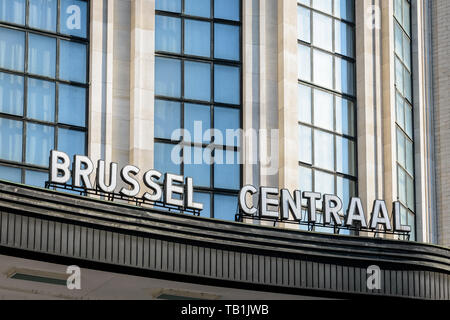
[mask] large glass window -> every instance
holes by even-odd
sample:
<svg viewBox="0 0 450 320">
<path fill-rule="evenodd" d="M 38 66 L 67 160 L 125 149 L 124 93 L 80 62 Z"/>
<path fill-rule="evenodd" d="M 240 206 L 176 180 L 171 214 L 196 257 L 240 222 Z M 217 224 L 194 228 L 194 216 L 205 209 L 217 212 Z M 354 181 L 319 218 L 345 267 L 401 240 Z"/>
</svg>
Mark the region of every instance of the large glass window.
<svg viewBox="0 0 450 320">
<path fill-rule="evenodd" d="M 71 157 L 75 154 L 86 154 L 87 124 L 88 54 L 88 0 L 0 0 L 0 160 L 0 179 L 8 180 L 43 187 L 48 177 L 49 153 L 51 149 L 58 149 L 67 152 Z"/>
<path fill-rule="evenodd" d="M 398 199 L 401 204 L 402 220 L 402 224 L 411 226 L 412 231 L 411 236 L 411 240 L 415 240 L 415 204 L 414 175 L 414 148 L 413 125 L 412 88 L 411 84 L 412 80 L 411 51 L 411 34 L 410 19 L 411 11 L 409 0 L 394 0 L 394 25 L 395 75 L 395 87 L 396 93 L 395 97 L 396 117 L 397 177 L 397 183 Z"/>
<path fill-rule="evenodd" d="M 155 168 L 160 171 L 177 173 L 194 178 L 195 201 L 203 202 L 204 207 L 201 216 L 230 220 L 234 220 L 237 207 L 237 197 L 241 184 L 240 146 L 241 108 L 242 103 L 241 90 L 241 0 L 156 0 L 155 114 Z"/>
<path fill-rule="evenodd" d="M 357 174 L 356 153 L 356 120 L 355 59 L 355 45 L 354 0 L 300 0 L 298 4 L 298 56 L 299 134 L 299 187 L 301 191 L 314 191 L 324 194 L 337 194 L 343 201 L 343 210 L 339 213 L 344 217 L 350 198 L 356 195 Z M 323 217 L 321 210 L 322 204 L 318 202 L 318 225 L 309 227 L 320 232 L 332 232 L 333 229 L 319 227 Z M 341 229 L 340 233 L 349 233 Z M 308 204 L 303 200 L 303 207 Z M 302 229 L 308 228 L 302 225 Z"/>
</svg>

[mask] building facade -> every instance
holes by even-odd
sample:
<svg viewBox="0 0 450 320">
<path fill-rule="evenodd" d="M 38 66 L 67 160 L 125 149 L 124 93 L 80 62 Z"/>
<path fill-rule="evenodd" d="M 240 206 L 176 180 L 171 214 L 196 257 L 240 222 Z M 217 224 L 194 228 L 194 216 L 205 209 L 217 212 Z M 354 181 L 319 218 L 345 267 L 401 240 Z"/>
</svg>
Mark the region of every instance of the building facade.
<svg viewBox="0 0 450 320">
<path fill-rule="evenodd" d="M 142 170 L 136 173 L 140 180 L 147 170 L 153 169 L 194 178 L 194 201 L 203 205 L 200 215 L 212 233 L 224 227 L 230 238 L 246 231 L 273 241 L 276 231 L 307 243 L 308 234 L 319 243 L 331 237 L 356 254 L 360 250 L 358 242 L 385 246 L 379 262 L 394 270 L 389 254 L 411 249 L 411 255 L 400 268 L 412 268 L 399 292 L 381 291 L 377 294 L 419 296 L 419 289 L 405 292 L 405 281 L 413 289 L 421 242 L 430 252 L 430 275 L 424 277 L 441 285 L 433 295 L 423 294 L 427 298 L 448 298 L 450 229 L 450 108 L 446 103 L 450 85 L 448 78 L 450 42 L 447 35 L 450 4 L 444 0 L 96 0 L 0 0 L 0 177 L 4 182 L 4 193 L 12 195 L 14 183 L 43 188 L 49 176 L 49 155 L 51 150 L 63 151 L 72 159 L 74 155 L 88 155 L 93 162 L 117 163 L 119 168 L 131 164 Z M 237 219 L 239 190 L 246 185 L 263 186 L 336 195 L 344 202 L 339 215 L 344 219 L 352 197 L 358 197 L 367 216 L 372 212 L 374 200 L 384 199 L 391 219 L 395 201 L 400 203 L 400 223 L 410 227 L 409 243 L 390 235 L 359 234 L 337 227 L 323 227 L 324 207 L 318 200 L 316 224 L 300 224 L 277 221 L 275 231 L 266 228 L 275 223 L 245 218 L 241 226 L 223 223 Z M 315 267 L 338 274 L 340 257 L 336 252 L 333 260 Z M 286 286 L 291 294 L 298 283 L 265 282 L 260 278 L 256 281 L 272 288 Z M 368 293 L 348 279 L 347 294 Z M 292 257 L 287 263 L 287 274 L 298 265 L 300 271 L 303 262 Z M 194 216 L 185 221 L 171 221 L 187 228 L 198 226 Z M 15 202 L 24 204 L 31 195 L 26 188 L 20 192 Z M 47 190 L 48 196 L 71 202 L 72 194 L 64 195 Z M 358 261 L 358 278 L 358 285 L 363 286 L 363 263 Z M 308 201 L 302 200 L 303 218 L 307 217 Z M 2 245 L 9 250 L 13 247 L 5 234 Z M 333 287 L 337 290 L 345 283 L 342 275 Z M 233 280 L 223 275 L 216 287 Z M 258 201 L 256 196 L 246 200 L 256 208 Z M 32 188 L 43 199 L 47 199 L 44 191 Z M 9 212 L 5 221 L 19 219 Z M 99 212 L 108 210 L 98 203 Z M 328 289 L 333 292 L 332 275 Z M 119 210 L 111 203 L 111 213 Z M 116 189 L 129 186 L 120 182 Z"/>
</svg>

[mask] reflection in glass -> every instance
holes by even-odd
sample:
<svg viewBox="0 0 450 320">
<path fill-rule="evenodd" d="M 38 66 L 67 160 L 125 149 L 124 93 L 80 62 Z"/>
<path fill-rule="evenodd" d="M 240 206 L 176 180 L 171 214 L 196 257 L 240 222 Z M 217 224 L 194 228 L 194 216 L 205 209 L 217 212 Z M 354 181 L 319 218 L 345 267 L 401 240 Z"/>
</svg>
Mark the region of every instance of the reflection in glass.
<svg viewBox="0 0 450 320">
<path fill-rule="evenodd" d="M 156 15 L 155 22 L 155 29 L 156 27 L 155 36 L 156 34 L 155 43 L 155 47 L 157 51 L 164 51 L 169 52 L 180 53 L 181 49 L 181 20 L 178 18 Z"/>
<path fill-rule="evenodd" d="M 26 162 L 30 164 L 45 166 L 49 166 L 49 158 L 50 150 L 54 149 L 54 128 L 49 126 L 42 125 L 31 123 L 27 123 L 26 126 L 27 131 L 26 142 Z"/>
<path fill-rule="evenodd" d="M 86 38 L 87 34 L 87 18 L 88 14 L 87 9 L 87 2 L 78 0 L 61 0 L 60 15 L 61 22 L 60 23 L 60 33 L 81 37 Z"/>
<path fill-rule="evenodd" d="M 309 81 L 311 81 L 311 50 L 309 47 L 302 45 L 298 45 L 298 76 L 300 80 Z"/>
<path fill-rule="evenodd" d="M 3 21 L 23 25 L 25 22 L 25 0 L 0 0 L 0 21 Z"/>
<path fill-rule="evenodd" d="M 156 0 L 155 6 L 156 10 L 170 11 L 173 12 L 181 12 L 181 0 Z"/>
<path fill-rule="evenodd" d="M 318 50 L 314 50 L 314 83 L 321 86 L 328 88 L 333 88 L 333 59 L 332 55 L 322 52 Z"/>
<path fill-rule="evenodd" d="M 25 33 L 20 31 L 13 30 L 4 28 L 0 28 L 0 68 L 1 68 L 19 71 L 24 71 L 24 59 L 25 37 Z"/>
<path fill-rule="evenodd" d="M 331 51 L 333 45 L 332 34 L 333 36 L 332 27 L 333 27 L 332 23 L 332 19 L 322 14 L 314 12 L 313 15 L 313 44 L 318 47 L 326 50 Z"/>
<path fill-rule="evenodd" d="M 205 101 L 211 101 L 211 65 L 208 63 L 204 63 L 189 61 L 185 61 L 184 66 L 184 73 L 185 71 L 184 80 L 184 95 L 186 99 L 200 100 Z"/>
<path fill-rule="evenodd" d="M 28 25 L 32 28 L 40 29 L 50 31 L 56 31 L 57 9 L 57 0 L 29 0 L 29 20 Z"/>
<path fill-rule="evenodd" d="M 206 57 L 210 57 L 211 53 L 210 51 L 211 31 L 211 27 L 209 22 L 185 19 L 184 22 L 184 30 L 185 34 L 184 43 L 184 53 L 187 54 Z"/>
<path fill-rule="evenodd" d="M 354 0 L 334 0 L 334 15 L 339 18 L 353 22 L 354 22 L 354 7 L 355 5 Z"/>
<path fill-rule="evenodd" d="M 186 141 L 198 143 L 209 143 L 211 140 L 211 134 L 206 133 L 211 127 L 211 109 L 209 105 L 187 104 L 187 102 L 184 106 L 185 110 L 184 115 L 184 123 L 185 133 L 184 140 Z"/>
<path fill-rule="evenodd" d="M 4 160 L 20 162 L 22 161 L 22 122 L 1 118 L 0 119 L 0 158 Z"/>
<path fill-rule="evenodd" d="M 299 98 L 298 101 L 299 107 L 298 105 L 299 113 L 299 121 L 306 123 L 311 124 L 311 88 L 300 84 L 299 86 L 298 93 Z"/>
<path fill-rule="evenodd" d="M 24 82 L 23 77 L 5 73 L 0 72 L 0 112 L 5 113 L 16 115 L 23 115 L 24 88 Z"/>
<path fill-rule="evenodd" d="M 240 125 L 240 110 L 231 108 L 219 107 L 214 107 L 214 128 L 221 132 L 222 136 L 222 142 L 216 135 L 214 143 L 221 144 L 229 146 L 235 146 L 239 147 L 241 138 Z"/>
<path fill-rule="evenodd" d="M 160 143 L 155 143 L 154 148 L 155 148 L 154 155 L 155 159 L 154 160 L 154 169 L 160 172 L 167 172 L 177 174 L 181 173 L 180 167 L 181 159 L 181 149 L 175 145 Z M 177 149 L 174 150 L 175 146 Z M 173 152 L 173 158 L 172 155 L 172 150 Z"/>
<path fill-rule="evenodd" d="M 86 138 L 86 134 L 81 131 L 71 130 L 59 128 L 58 131 L 58 150 L 64 152 L 68 155 L 70 159 L 73 159 L 74 155 L 83 155 L 86 153 L 85 146 Z"/>
<path fill-rule="evenodd" d="M 218 102 L 234 104 L 240 104 L 240 71 L 239 67 L 235 67 L 215 64 L 214 69 L 214 87 L 215 101 Z"/>
<path fill-rule="evenodd" d="M 83 83 L 87 82 L 86 81 L 86 45 L 79 43 L 60 40 L 60 66 L 59 75 L 61 79 Z"/>
<path fill-rule="evenodd" d="M 163 100 L 155 99 L 155 136 L 157 138 L 171 139 L 174 131 L 180 128 L 181 120 L 181 108 L 179 102 L 174 102 Z"/>
<path fill-rule="evenodd" d="M 208 193 L 195 192 L 194 195 L 194 202 L 203 204 L 203 209 L 200 213 L 200 216 L 203 217 L 210 218 L 211 216 L 211 195 Z M 195 182 L 194 180 L 194 184 L 195 186 Z"/>
<path fill-rule="evenodd" d="M 59 101 L 58 118 L 58 122 L 78 126 L 85 126 L 86 120 L 86 89 L 84 88 L 62 84 L 59 84 L 59 92 L 58 97 Z"/>
<path fill-rule="evenodd" d="M 354 63 L 341 58 L 335 57 L 335 78 L 336 80 L 335 89 L 344 93 L 351 95 L 355 95 L 355 74 Z"/>
<path fill-rule="evenodd" d="M 312 136 L 311 129 L 308 127 L 300 125 L 299 128 L 299 161 L 305 163 L 312 164 Z"/>
<path fill-rule="evenodd" d="M 240 176 L 239 153 L 231 150 L 224 150 L 216 149 L 214 156 L 214 187 L 218 188 L 238 190 L 240 187 Z"/>
<path fill-rule="evenodd" d="M 354 57 L 354 30 L 352 26 L 346 23 L 336 20 L 335 21 L 335 50 L 336 52 L 349 57 Z"/>
<path fill-rule="evenodd" d="M 55 114 L 55 84 L 51 82 L 29 78 L 28 81 L 27 113 L 27 117 L 35 119 L 44 121 L 53 122 Z"/>
<path fill-rule="evenodd" d="M 338 97 L 336 95 L 336 131 L 345 135 L 354 136 L 355 132 L 354 125 L 355 121 L 354 114 L 354 103 L 344 98 Z"/>
<path fill-rule="evenodd" d="M 240 19 L 240 0 L 214 0 L 214 17 L 217 18 L 229 20 L 239 21 Z"/>
<path fill-rule="evenodd" d="M 160 95 L 172 97 L 181 97 L 181 62 L 180 60 L 157 57 L 155 59 L 155 91 L 156 95 Z"/>
<path fill-rule="evenodd" d="M 332 14 L 332 0 L 312 0 L 312 7 L 318 10 L 325 12 L 329 14 Z"/>
<path fill-rule="evenodd" d="M 1 166 L 0 167 L 0 179 L 12 182 L 20 183 L 21 181 L 21 169 L 13 167 Z"/>
<path fill-rule="evenodd" d="M 299 39 L 306 42 L 311 42 L 311 32 L 310 17 L 311 11 L 303 7 L 299 6 L 298 5 L 297 12 L 297 19 L 298 23 L 297 28 L 297 33 L 298 39 Z"/>
<path fill-rule="evenodd" d="M 214 26 L 214 57 L 220 59 L 234 60 L 237 61 L 240 59 L 240 37 L 239 32 L 240 28 L 237 26 L 221 24 L 216 23 Z"/>
<path fill-rule="evenodd" d="M 210 7 L 211 1 L 209 0 L 185 0 L 184 5 L 184 10 L 185 14 L 196 16 L 205 17 L 209 18 L 211 13 L 211 5 Z"/>
<path fill-rule="evenodd" d="M 56 59 L 56 39 L 48 37 L 31 34 L 29 36 L 28 63 L 28 71 L 31 73 L 48 77 L 55 77 Z M 70 60 L 65 63 L 74 64 L 74 61 Z M 64 59 L 64 56 L 61 56 L 61 59 Z"/>
<path fill-rule="evenodd" d="M 184 151 L 183 158 L 185 162 L 184 165 L 184 177 L 192 177 L 194 182 L 194 186 L 210 187 L 211 179 L 210 180 L 211 172 L 211 156 L 210 158 L 211 152 L 207 150 L 204 153 L 204 149 L 200 147 L 195 147 L 185 146 Z"/>
<path fill-rule="evenodd" d="M 321 90 L 314 90 L 314 122 L 315 126 L 323 128 L 332 131 L 334 130 L 334 104 L 333 95 Z"/>
<path fill-rule="evenodd" d="M 37 187 L 43 188 L 45 187 L 45 183 L 48 179 L 48 173 L 44 172 L 28 170 L 26 170 L 25 173 L 25 184 Z"/>
<path fill-rule="evenodd" d="M 355 165 L 355 159 L 356 155 L 355 150 L 355 146 L 354 142 L 348 139 L 340 137 L 341 136 L 336 136 L 336 158 L 337 166 L 336 170 L 341 173 L 349 175 L 355 175 L 356 170 Z"/>
<path fill-rule="evenodd" d="M 237 212 L 238 205 L 238 201 L 237 196 L 232 196 L 216 194 L 214 197 L 214 218 L 224 220 L 235 221 L 235 215 Z"/>
<path fill-rule="evenodd" d="M 334 139 L 332 134 L 326 133 L 319 130 L 314 130 L 314 162 L 317 167 L 333 171 L 334 169 L 334 156 L 335 152 L 334 145 Z"/>
</svg>

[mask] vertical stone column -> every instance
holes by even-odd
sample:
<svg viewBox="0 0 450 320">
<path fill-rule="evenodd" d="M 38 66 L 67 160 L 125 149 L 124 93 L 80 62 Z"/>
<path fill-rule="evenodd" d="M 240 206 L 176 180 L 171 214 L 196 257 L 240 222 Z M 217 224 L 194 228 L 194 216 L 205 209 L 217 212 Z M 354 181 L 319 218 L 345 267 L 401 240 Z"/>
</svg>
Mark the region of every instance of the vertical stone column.
<svg viewBox="0 0 450 320">
<path fill-rule="evenodd" d="M 154 135 L 154 52 L 155 20 L 155 0 L 133 0 L 131 3 L 131 31 L 130 102 L 130 131 L 129 142 L 130 162 L 144 171 L 153 167 Z"/>
<path fill-rule="evenodd" d="M 278 0 L 278 115 L 279 137 L 279 187 L 292 190 L 297 189 L 299 184 L 298 179 L 299 175 L 298 156 L 298 90 L 297 57 L 297 6 L 296 1 L 284 0 Z"/>
</svg>

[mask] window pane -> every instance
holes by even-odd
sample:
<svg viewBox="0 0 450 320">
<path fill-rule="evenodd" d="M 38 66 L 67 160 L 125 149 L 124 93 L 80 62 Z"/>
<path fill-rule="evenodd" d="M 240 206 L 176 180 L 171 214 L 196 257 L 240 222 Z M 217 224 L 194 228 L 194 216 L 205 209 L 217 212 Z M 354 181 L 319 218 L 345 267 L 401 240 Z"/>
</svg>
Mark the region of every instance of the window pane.
<svg viewBox="0 0 450 320">
<path fill-rule="evenodd" d="M 54 149 L 54 131 L 53 127 L 35 124 L 31 123 L 27 123 L 26 128 L 27 128 L 26 145 L 26 163 L 44 166 L 48 166 L 50 150 Z"/>
<path fill-rule="evenodd" d="M 87 18 L 88 14 L 86 1 L 70 0 L 61 0 L 60 15 L 61 22 L 60 23 L 60 29 L 61 33 L 81 37 L 86 38 L 87 34 Z"/>
<path fill-rule="evenodd" d="M 405 128 L 406 132 L 411 139 L 413 138 L 413 124 L 412 109 L 410 105 L 406 103 L 404 104 L 405 108 Z"/>
<path fill-rule="evenodd" d="M 0 119 L 0 159 L 19 162 L 23 161 L 22 160 L 22 122 L 1 118 Z"/>
<path fill-rule="evenodd" d="M 184 9 L 186 14 L 191 15 L 205 17 L 210 17 L 211 11 L 210 0 L 185 0 L 185 5 Z"/>
<path fill-rule="evenodd" d="M 24 88 L 24 81 L 22 77 L 0 72 L 0 112 L 12 114 L 17 115 L 23 115 Z"/>
<path fill-rule="evenodd" d="M 233 196 L 219 195 L 215 194 L 214 197 L 214 218 L 224 220 L 235 221 L 235 215 L 237 212 L 238 205 L 238 201 L 237 196 Z"/>
<path fill-rule="evenodd" d="M 12 70 L 23 71 L 24 69 L 24 59 L 25 37 L 25 33 L 23 32 L 8 29 L 4 28 L 0 28 L 0 68 L 3 68 Z"/>
<path fill-rule="evenodd" d="M 325 12 L 329 14 L 332 14 L 332 0 L 312 0 L 312 4 L 315 9 Z"/>
<path fill-rule="evenodd" d="M 395 81 L 397 90 L 402 94 L 403 94 L 403 67 L 401 63 L 398 58 L 395 58 Z"/>
<path fill-rule="evenodd" d="M 155 60 L 155 91 L 156 95 L 159 95 L 175 97 L 180 97 L 181 93 L 181 61 L 179 60 L 156 57 Z"/>
<path fill-rule="evenodd" d="M 334 0 L 334 14 L 336 17 L 344 19 L 349 21 L 354 22 L 354 0 Z"/>
<path fill-rule="evenodd" d="M 313 191 L 312 184 L 312 170 L 308 168 L 301 166 L 299 168 L 299 188 L 301 192 L 308 191 Z M 306 199 L 302 199 L 302 205 L 305 206 L 307 205 L 307 201 Z"/>
<path fill-rule="evenodd" d="M 413 163 L 414 163 L 413 158 L 414 160 L 413 144 L 409 139 L 405 139 L 406 143 L 406 168 L 408 172 L 409 172 L 412 176 L 414 172 Z"/>
<path fill-rule="evenodd" d="M 209 22 L 206 22 L 194 20 L 189 20 L 184 20 L 185 26 L 184 53 L 187 54 L 206 57 L 210 57 L 211 53 L 210 41 L 211 39 L 211 27 Z"/>
<path fill-rule="evenodd" d="M 405 138 L 402 132 L 398 129 L 397 130 L 397 159 L 400 164 L 404 167 L 405 167 Z"/>
<path fill-rule="evenodd" d="M 33 28 L 51 31 L 56 31 L 57 4 L 57 0 L 29 0 L 29 26 Z"/>
<path fill-rule="evenodd" d="M 411 241 L 415 241 L 416 240 L 415 227 L 415 218 L 414 214 L 410 213 L 408 213 L 408 224 L 411 228 L 410 239 Z"/>
<path fill-rule="evenodd" d="M 157 51 L 164 51 L 169 52 L 180 53 L 181 49 L 181 20 L 178 18 L 156 15 L 155 26 L 156 30 L 155 33 L 156 37 L 155 42 L 155 47 Z"/>
<path fill-rule="evenodd" d="M 314 50 L 314 83 L 321 86 L 328 88 L 333 88 L 333 60 L 332 55 L 321 52 L 317 50 Z"/>
<path fill-rule="evenodd" d="M 239 153 L 231 150 L 225 150 L 215 149 L 214 168 L 214 187 L 219 188 L 239 190 L 240 186 L 240 176 Z"/>
<path fill-rule="evenodd" d="M 27 113 L 27 117 L 40 120 L 45 121 L 53 122 L 55 115 L 55 84 L 52 82 L 45 81 L 29 78 L 28 81 Z"/>
<path fill-rule="evenodd" d="M 315 129 L 314 134 L 314 161 L 316 166 L 321 168 L 330 170 L 334 171 L 334 139 L 333 135 Z"/>
<path fill-rule="evenodd" d="M 334 176 L 331 174 L 325 173 L 315 169 L 314 173 L 315 185 L 314 191 L 322 194 L 335 194 L 334 187 Z M 319 210 L 323 209 L 322 208 L 322 201 L 317 201 L 316 205 Z"/>
<path fill-rule="evenodd" d="M 64 152 L 69 155 L 69 159 L 73 159 L 74 155 L 86 155 L 85 145 L 86 139 L 86 135 L 83 131 L 79 131 L 64 129 L 59 128 L 58 131 L 58 150 Z"/>
<path fill-rule="evenodd" d="M 198 143 L 209 143 L 211 140 L 210 133 L 206 133 L 211 127 L 211 108 L 209 105 L 185 104 L 184 108 L 184 123 L 185 133 L 184 140 L 186 141 Z"/>
<path fill-rule="evenodd" d="M 305 163 L 312 164 L 312 133 L 310 128 L 305 126 L 300 125 L 299 128 L 299 161 Z"/>
<path fill-rule="evenodd" d="M 402 17 L 403 13 L 402 10 L 402 4 L 403 0 L 394 0 L 394 15 L 401 24 L 403 20 Z"/>
<path fill-rule="evenodd" d="M 399 167 L 398 168 L 398 184 L 399 196 L 399 200 L 404 204 L 406 204 L 406 175 L 404 171 Z"/>
<path fill-rule="evenodd" d="M 408 69 L 412 70 L 411 69 L 411 43 L 409 39 L 405 34 L 403 37 L 403 54 L 404 60 L 403 60 Z"/>
<path fill-rule="evenodd" d="M 230 20 L 239 21 L 240 19 L 240 0 L 214 0 L 214 17 L 217 18 Z"/>
<path fill-rule="evenodd" d="M 181 148 L 175 145 L 159 143 L 155 143 L 154 148 L 155 146 L 154 157 L 154 168 L 162 173 L 167 173 L 180 174 L 181 172 L 180 168 L 181 158 L 181 153 L 180 155 Z M 172 158 L 172 150 L 174 154 Z M 178 149 L 173 149 L 176 147 Z"/>
<path fill-rule="evenodd" d="M 187 99 L 210 101 L 211 99 L 211 65 L 208 63 L 202 63 L 189 61 L 185 61 L 185 71 L 184 84 L 185 90 L 184 94 Z"/>
<path fill-rule="evenodd" d="M 403 1 L 403 26 L 405 30 L 409 35 L 410 33 L 410 5 L 407 1 Z"/>
<path fill-rule="evenodd" d="M 405 114 L 404 101 L 400 94 L 397 93 L 396 96 L 396 100 L 397 114 L 396 119 L 397 117 L 397 122 L 400 126 L 401 128 L 405 129 Z"/>
<path fill-rule="evenodd" d="M 354 103 L 344 98 L 338 97 L 336 95 L 336 132 L 351 136 L 355 136 Z"/>
<path fill-rule="evenodd" d="M 25 173 L 25 184 L 37 187 L 43 188 L 45 187 L 45 183 L 48 179 L 48 173 L 44 172 L 35 171 L 27 170 Z"/>
<path fill-rule="evenodd" d="M 336 163 L 337 168 L 336 169 L 338 172 L 350 175 L 355 175 L 356 170 L 355 165 L 355 143 L 348 139 L 336 136 L 336 159 L 337 165 Z"/>
<path fill-rule="evenodd" d="M 59 91 L 58 95 L 59 103 L 58 118 L 58 122 L 68 124 L 79 126 L 86 126 L 86 89 L 84 88 L 62 84 L 59 84 Z"/>
<path fill-rule="evenodd" d="M 298 24 L 297 29 L 298 39 L 299 39 L 306 42 L 311 42 L 311 32 L 310 17 L 310 13 L 311 11 L 303 7 L 299 6 L 298 5 L 297 12 L 297 18 Z"/>
<path fill-rule="evenodd" d="M 403 33 L 400 27 L 397 22 L 394 22 L 394 31 L 395 47 L 395 51 L 397 55 L 398 55 L 400 59 L 403 59 Z"/>
<path fill-rule="evenodd" d="M 299 121 L 311 124 L 311 88 L 307 86 L 301 85 L 299 85 L 298 93 L 299 95 L 298 104 L 300 105 L 298 106 L 299 112 Z"/>
<path fill-rule="evenodd" d="M 211 196 L 209 193 L 205 193 L 195 192 L 194 195 L 194 202 L 201 203 L 203 204 L 203 209 L 200 213 L 200 216 L 208 218 L 211 218 Z M 194 183 L 195 185 L 195 180 Z"/>
<path fill-rule="evenodd" d="M 336 90 L 350 95 L 355 95 L 355 74 L 354 63 L 346 61 L 347 60 L 336 57 L 335 60 L 336 85 Z"/>
<path fill-rule="evenodd" d="M 86 45 L 74 42 L 60 40 L 60 64 L 59 68 L 60 78 L 61 79 L 83 83 L 87 82 L 86 81 Z"/>
<path fill-rule="evenodd" d="M 4 166 L 0 166 L 0 179 L 3 180 L 19 183 L 21 183 L 21 169 L 17 168 Z M 1 2 L 0 4 L 1 6 Z"/>
<path fill-rule="evenodd" d="M 309 81 L 311 81 L 311 50 L 308 46 L 298 45 L 298 76 L 300 80 Z"/>
<path fill-rule="evenodd" d="M 0 20 L 3 21 L 23 25 L 25 22 L 25 0 L 0 0 Z"/>
<path fill-rule="evenodd" d="M 349 57 L 354 57 L 354 31 L 353 27 L 346 23 L 335 20 L 335 52 L 336 52 Z"/>
<path fill-rule="evenodd" d="M 180 104 L 181 103 L 155 99 L 155 119 L 154 123 L 155 129 L 155 137 L 160 138 L 171 139 L 174 131 L 180 128 L 181 124 L 181 113 Z"/>
<path fill-rule="evenodd" d="M 402 66 L 402 67 L 404 71 L 404 94 L 407 99 L 411 102 L 412 100 L 412 84 L 411 75 L 408 71 L 407 69 Z"/>
<path fill-rule="evenodd" d="M 337 190 L 336 194 L 343 202 L 343 208 L 341 212 L 341 213 L 345 214 L 345 213 L 348 208 L 350 201 L 351 197 L 357 196 L 356 195 L 356 185 L 354 181 L 337 176 Z"/>
<path fill-rule="evenodd" d="M 334 131 L 334 116 L 333 95 L 332 95 L 320 90 L 314 90 L 314 124 L 319 127 L 332 131 Z"/>
<path fill-rule="evenodd" d="M 215 101 L 225 103 L 236 104 L 236 105 L 240 104 L 240 71 L 239 67 L 235 67 L 220 65 L 215 65 L 214 68 L 214 87 Z"/>
<path fill-rule="evenodd" d="M 211 152 L 200 147 L 184 147 L 184 153 L 183 158 L 185 162 L 184 167 L 184 177 L 192 177 L 194 182 L 194 186 L 210 187 L 211 183 L 211 156 L 210 158 Z"/>
<path fill-rule="evenodd" d="M 230 146 L 240 146 L 241 135 L 240 124 L 240 110 L 236 109 L 220 107 L 214 107 L 214 128 L 221 132 L 222 136 L 222 141 L 220 141 L 220 137 L 215 136 L 215 143 Z"/>
<path fill-rule="evenodd" d="M 214 26 L 214 54 L 215 58 L 231 60 L 240 61 L 240 37 L 239 32 L 240 28 L 237 26 L 218 24 L 216 23 Z"/>
<path fill-rule="evenodd" d="M 181 0 L 156 0 L 156 2 L 155 6 L 156 10 L 170 11 L 173 12 L 181 12 Z"/>
<path fill-rule="evenodd" d="M 56 57 L 56 39 L 48 37 L 31 34 L 29 35 L 28 66 L 28 71 L 31 73 L 54 78 L 55 77 Z M 70 64 L 78 68 L 80 67 L 72 60 L 68 60 L 66 63 Z M 65 57 L 61 56 L 61 61 L 64 61 Z"/>
<path fill-rule="evenodd" d="M 318 47 L 331 51 L 333 46 L 332 37 L 333 34 L 332 29 L 332 19 L 324 15 L 317 13 L 313 13 L 313 44 Z"/>
</svg>

